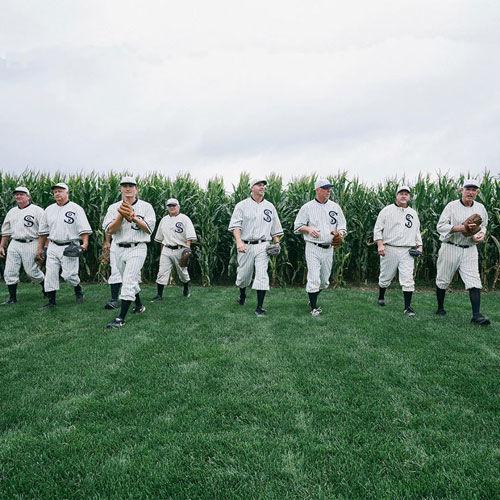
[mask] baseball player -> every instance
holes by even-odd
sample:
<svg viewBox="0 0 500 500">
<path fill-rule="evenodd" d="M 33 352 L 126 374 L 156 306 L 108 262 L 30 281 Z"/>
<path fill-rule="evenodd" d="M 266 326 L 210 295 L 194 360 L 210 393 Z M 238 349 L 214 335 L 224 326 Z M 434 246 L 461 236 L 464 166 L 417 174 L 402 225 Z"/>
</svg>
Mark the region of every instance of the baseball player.
<svg viewBox="0 0 500 500">
<path fill-rule="evenodd" d="M 187 215 L 180 213 L 180 206 L 178 200 L 174 198 L 169 198 L 167 202 L 168 215 L 162 218 L 155 236 L 155 241 L 162 244 L 157 281 L 157 294 L 150 302 L 162 301 L 163 297 L 164 286 L 168 284 L 172 270 L 174 267 L 179 279 L 183 284 L 183 294 L 186 298 L 190 296 L 189 285 L 190 279 L 187 267 L 181 267 L 180 263 L 181 257 L 185 249 L 190 249 L 191 244 L 197 239 L 194 227 L 191 220 Z"/>
<path fill-rule="evenodd" d="M 19 281 L 19 275 L 22 264 L 27 275 L 35 282 L 43 285 L 44 275 L 37 265 L 35 260 L 38 246 L 38 233 L 40 221 L 44 212 L 42 208 L 31 203 L 30 191 L 22 185 L 14 189 L 13 194 L 17 205 L 8 211 L 1 228 L 2 237 L 0 244 L 0 258 L 6 258 L 4 277 L 9 293 L 9 298 L 1 305 L 14 305 L 17 301 L 17 288 Z"/>
<path fill-rule="evenodd" d="M 56 293 L 59 288 L 59 272 L 66 282 L 73 286 L 77 303 L 83 303 L 83 292 L 80 284 L 79 271 L 79 258 L 63 256 L 63 252 L 70 243 L 81 243 L 81 251 L 87 251 L 89 242 L 89 236 L 92 232 L 87 217 L 83 208 L 77 204 L 69 200 L 69 189 L 66 183 L 60 182 L 51 187 L 55 203 L 48 206 L 44 211 L 39 228 L 38 251 L 38 259 L 44 259 L 44 249 L 46 249 L 46 272 L 44 288 L 49 300 L 45 307 L 54 307 L 56 303 Z"/>
<path fill-rule="evenodd" d="M 147 255 L 147 245 L 155 228 L 156 218 L 153 207 L 148 203 L 138 198 L 137 182 L 134 177 L 126 176 L 121 178 L 120 187 L 122 200 L 111 205 L 108 209 L 103 222 L 103 229 L 111 235 L 116 245 L 116 264 L 121 276 L 122 285 L 119 297 L 121 300 L 119 316 L 105 326 L 109 328 L 119 328 L 124 325 L 126 316 L 132 302 L 136 302 L 133 313 L 138 314 L 145 312 L 145 307 L 142 303 L 139 295 L 141 271 Z"/>
<path fill-rule="evenodd" d="M 305 242 L 305 253 L 308 271 L 306 288 L 309 298 L 310 313 L 314 317 L 319 316 L 322 311 L 317 305 L 318 296 L 321 290 L 328 288 L 334 257 L 332 242 L 332 235 L 338 235 L 342 240 L 347 233 L 346 222 L 343 212 L 340 206 L 330 199 L 332 185 L 327 179 L 318 179 L 315 184 L 316 195 L 314 200 L 308 202 L 301 207 L 294 222 L 294 233 L 303 235 Z"/>
<path fill-rule="evenodd" d="M 488 220 L 488 215 L 483 205 L 475 200 L 480 186 L 477 180 L 469 179 L 463 183 L 461 190 L 461 198 L 447 204 L 438 220 L 437 229 L 442 243 L 438 254 L 436 284 L 437 308 L 436 315 L 445 316 L 444 302 L 446 290 L 453 278 L 454 274 L 458 270 L 465 287 L 468 291 L 472 308 L 472 317 L 471 322 L 478 325 L 487 326 L 491 321 L 480 313 L 480 291 L 482 287 L 479 271 L 477 244 L 481 243 L 485 237 Z M 479 231 L 472 236 L 466 235 L 467 229 L 463 222 L 472 214 L 479 214 L 482 219 Z"/>
<path fill-rule="evenodd" d="M 420 231 L 420 222 L 417 212 L 408 205 L 411 198 L 411 192 L 408 186 L 403 185 L 397 188 L 395 203 L 383 208 L 378 215 L 374 229 L 374 240 L 377 245 L 377 251 L 380 258 L 379 293 L 378 302 L 379 306 L 385 306 L 385 293 L 395 276 L 399 271 L 399 281 L 403 291 L 404 301 L 404 314 L 411 318 L 416 315 L 411 306 L 412 295 L 415 289 L 413 274 L 414 268 L 414 259 L 408 251 L 413 248 L 422 253 L 422 239 Z"/>
<path fill-rule="evenodd" d="M 116 243 L 109 233 L 105 232 L 103 247 L 103 252 L 109 252 L 109 263 L 111 268 L 111 272 L 108 281 L 110 287 L 111 297 L 109 301 L 105 304 L 104 308 L 108 310 L 117 309 L 120 307 L 119 297 L 121 286 L 121 275 L 116 264 Z"/>
<path fill-rule="evenodd" d="M 267 313 L 263 307 L 264 299 L 269 286 L 268 267 L 269 257 L 267 250 L 270 240 L 277 244 L 284 233 L 275 207 L 272 203 L 264 199 L 267 181 L 261 178 L 251 180 L 251 196 L 236 204 L 228 228 L 233 234 L 237 250 L 237 259 L 238 263 L 236 285 L 240 290 L 240 295 L 237 301 L 240 305 L 244 305 L 246 298 L 246 288 L 251 284 L 254 271 L 255 275 L 252 288 L 256 290 L 257 298 L 257 305 L 255 313 L 259 318 Z"/>
</svg>

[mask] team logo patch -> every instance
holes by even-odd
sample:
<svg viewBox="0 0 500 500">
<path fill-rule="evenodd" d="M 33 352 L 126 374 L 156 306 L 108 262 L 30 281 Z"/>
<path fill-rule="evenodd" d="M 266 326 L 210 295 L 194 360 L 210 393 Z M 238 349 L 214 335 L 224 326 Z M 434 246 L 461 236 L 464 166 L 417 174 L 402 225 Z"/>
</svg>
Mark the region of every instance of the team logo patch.
<svg viewBox="0 0 500 500">
<path fill-rule="evenodd" d="M 135 222 L 131 224 L 131 229 L 135 230 L 139 230 L 141 229 Z M 136 213 L 136 217 L 142 219 L 140 220 L 144 220 L 144 216 L 138 215 Z"/>
<path fill-rule="evenodd" d="M 65 217 L 64 222 L 68 224 L 73 224 L 75 221 L 75 217 L 74 219 L 75 213 L 76 212 L 69 211 L 65 213 Z"/>
<path fill-rule="evenodd" d="M 271 222 L 272 218 L 272 216 L 271 218 L 273 211 L 269 209 L 266 209 L 263 211 L 264 215 L 263 220 L 267 222 Z"/>
<path fill-rule="evenodd" d="M 332 211 L 329 212 L 330 222 L 331 225 L 336 225 L 337 223 L 337 219 L 338 213 L 332 210 Z"/>
<path fill-rule="evenodd" d="M 405 225 L 407 228 L 411 228 L 413 224 L 412 218 L 413 220 L 413 215 L 409 214 L 408 213 L 405 217 L 407 221 L 405 224 Z"/>
<path fill-rule="evenodd" d="M 32 227 L 34 224 L 34 219 L 35 219 L 33 215 L 26 215 L 24 218 L 24 226 L 27 227 Z"/>
<path fill-rule="evenodd" d="M 177 222 L 175 225 L 175 229 L 173 230 L 177 233 L 182 233 L 184 231 L 184 227 L 182 222 Z"/>
</svg>

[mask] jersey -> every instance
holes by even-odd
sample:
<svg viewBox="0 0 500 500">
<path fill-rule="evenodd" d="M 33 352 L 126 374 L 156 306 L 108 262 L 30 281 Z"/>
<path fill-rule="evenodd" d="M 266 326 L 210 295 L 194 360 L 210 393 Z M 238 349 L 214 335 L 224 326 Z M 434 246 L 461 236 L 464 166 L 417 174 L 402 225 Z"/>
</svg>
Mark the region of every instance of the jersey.
<svg viewBox="0 0 500 500">
<path fill-rule="evenodd" d="M 152 205 L 138 198 L 132 205 L 137 217 L 142 219 L 150 230 L 150 234 L 142 230 L 133 222 L 129 222 L 125 219 L 123 219 L 120 227 L 117 232 L 113 233 L 112 237 L 116 244 L 125 243 L 146 243 L 150 241 L 153 232 L 156 224 L 156 216 Z M 115 220 L 118 215 L 118 208 L 122 205 L 122 200 L 109 206 L 102 225 L 103 229 L 107 230 L 110 224 Z"/>
<path fill-rule="evenodd" d="M 445 241 L 459 245 L 476 245 L 472 238 L 461 233 L 451 233 L 452 226 L 460 225 L 470 216 L 476 213 L 482 217 L 481 232 L 486 234 L 486 228 L 488 224 L 488 215 L 485 208 L 481 203 L 474 201 L 472 206 L 468 207 L 463 204 L 461 199 L 448 203 L 444 209 L 439 219 L 437 226 L 437 230 L 440 236 L 440 241 Z"/>
<path fill-rule="evenodd" d="M 8 236 L 13 239 L 34 240 L 38 238 L 39 225 L 45 211 L 40 207 L 30 203 L 28 206 L 22 209 L 17 206 L 12 208 L 8 211 L 1 228 L 2 236 Z"/>
<path fill-rule="evenodd" d="M 241 238 L 243 241 L 270 240 L 275 236 L 279 236 L 283 234 L 281 223 L 276 210 L 273 204 L 265 199 L 258 203 L 251 197 L 250 197 L 236 204 L 230 221 L 228 230 L 233 232 L 236 228 L 241 230 Z"/>
<path fill-rule="evenodd" d="M 180 214 L 173 216 L 167 215 L 161 219 L 155 238 L 156 241 L 166 246 L 186 246 L 186 240 L 195 241 L 197 239 L 194 227 L 190 218 L 186 214 Z"/>
<path fill-rule="evenodd" d="M 422 239 L 420 229 L 420 221 L 417 213 L 412 207 L 401 208 L 394 203 L 383 208 L 378 215 L 374 228 L 374 241 L 381 240 L 386 244 L 392 246 L 407 247 L 422 246 Z"/>
<path fill-rule="evenodd" d="M 69 201 L 61 206 L 55 203 L 46 208 L 41 220 L 39 230 L 39 235 L 43 236 L 47 235 L 49 240 L 61 243 L 78 240 L 81 234 L 91 234 L 92 230 L 88 221 L 87 217 L 83 208 L 72 201 Z"/>
<path fill-rule="evenodd" d="M 329 245 L 332 239 L 331 232 L 336 231 L 342 232 L 345 236 L 347 229 L 345 217 L 341 208 L 338 204 L 331 200 L 327 200 L 325 203 L 321 203 L 315 199 L 301 206 L 294 223 L 294 233 L 299 234 L 299 229 L 304 226 L 311 226 L 319 230 L 320 235 L 317 239 L 307 234 L 303 234 L 305 241 L 322 244 Z"/>
</svg>

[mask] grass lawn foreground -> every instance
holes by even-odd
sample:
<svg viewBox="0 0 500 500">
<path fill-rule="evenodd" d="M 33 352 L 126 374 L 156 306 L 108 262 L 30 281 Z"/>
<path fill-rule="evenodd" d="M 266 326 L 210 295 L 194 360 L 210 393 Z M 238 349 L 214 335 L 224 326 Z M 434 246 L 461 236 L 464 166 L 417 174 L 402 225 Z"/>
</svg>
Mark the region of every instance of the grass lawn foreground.
<svg viewBox="0 0 500 500">
<path fill-rule="evenodd" d="M 402 294 L 396 287 L 388 291 L 386 308 L 377 307 L 375 292 L 356 289 L 330 290 L 319 295 L 323 315 L 313 319 L 308 313 L 306 293 L 301 288 L 273 289 L 266 298 L 267 317 L 256 318 L 254 291 L 243 307 L 236 304 L 236 288 L 194 288 L 189 299 L 182 298 L 179 288 L 166 288 L 164 302 L 149 304 L 144 315 L 129 314 L 124 328 L 110 331 L 103 326 L 115 316 L 102 308 L 110 290 L 107 286 L 85 285 L 86 303 L 77 306 L 69 287 L 63 284 L 56 310 L 43 310 L 39 287 L 21 284 L 18 294 L 19 304 L 0 309 L 0 498 L 128 498 L 133 497 L 216 498 L 499 498 L 500 444 L 500 292 L 482 294 L 482 310 L 494 321 L 490 327 L 471 326 L 469 296 L 462 291 L 447 295 L 447 318 L 435 317 L 435 299 L 432 291 L 414 294 L 415 319 L 402 315 Z M 145 286 L 142 294 L 145 301 L 155 295 L 153 286 Z"/>
</svg>

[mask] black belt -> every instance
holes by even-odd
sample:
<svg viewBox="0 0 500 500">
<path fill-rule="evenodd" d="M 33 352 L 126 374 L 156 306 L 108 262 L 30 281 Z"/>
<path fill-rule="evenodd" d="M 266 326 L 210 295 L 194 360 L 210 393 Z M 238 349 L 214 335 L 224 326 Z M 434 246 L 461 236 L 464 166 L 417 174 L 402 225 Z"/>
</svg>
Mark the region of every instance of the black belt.
<svg viewBox="0 0 500 500">
<path fill-rule="evenodd" d="M 122 248 L 130 248 L 138 245 L 142 243 L 143 242 L 138 242 L 134 243 L 118 243 L 118 246 Z"/>
<path fill-rule="evenodd" d="M 447 243 L 447 244 L 462 248 L 469 248 L 474 245 L 461 245 L 457 244 L 447 241 L 444 242 Z"/>
<path fill-rule="evenodd" d="M 72 241 L 64 242 L 58 242 L 51 240 L 50 241 L 58 246 L 65 246 L 70 245 L 68 244 L 72 243 Z"/>
<path fill-rule="evenodd" d="M 29 243 L 35 241 L 31 239 L 12 239 L 15 241 L 23 243 Z"/>
<path fill-rule="evenodd" d="M 324 244 L 313 242 L 309 242 L 321 248 L 327 249 L 331 247 L 331 245 L 329 244 Z"/>
<path fill-rule="evenodd" d="M 262 239 L 260 240 L 243 240 L 242 239 L 243 243 L 253 245 L 268 241 L 266 239 Z"/>
<path fill-rule="evenodd" d="M 172 246 L 174 245 L 164 245 L 168 248 L 173 250 L 177 250 L 178 249 L 182 247 L 178 245 Z"/>
</svg>

